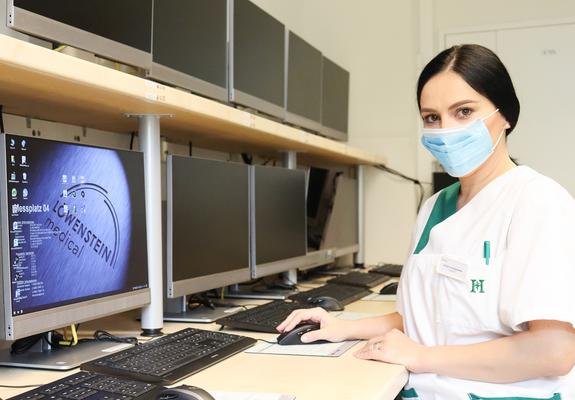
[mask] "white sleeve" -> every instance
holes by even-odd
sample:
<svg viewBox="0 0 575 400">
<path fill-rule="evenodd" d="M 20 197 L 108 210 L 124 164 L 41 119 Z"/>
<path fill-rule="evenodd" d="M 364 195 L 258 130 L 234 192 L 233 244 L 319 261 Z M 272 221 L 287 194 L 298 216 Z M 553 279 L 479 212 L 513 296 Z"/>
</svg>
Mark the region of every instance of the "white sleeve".
<svg viewBox="0 0 575 400">
<path fill-rule="evenodd" d="M 513 213 L 508 235 L 507 248 L 502 269 L 501 287 L 499 308 L 502 322 L 516 331 L 526 330 L 526 322 L 537 320 L 554 320 L 568 322 L 575 327 L 575 201 L 569 193 L 556 183 L 548 178 L 541 177 L 530 183 L 521 197 Z"/>
</svg>

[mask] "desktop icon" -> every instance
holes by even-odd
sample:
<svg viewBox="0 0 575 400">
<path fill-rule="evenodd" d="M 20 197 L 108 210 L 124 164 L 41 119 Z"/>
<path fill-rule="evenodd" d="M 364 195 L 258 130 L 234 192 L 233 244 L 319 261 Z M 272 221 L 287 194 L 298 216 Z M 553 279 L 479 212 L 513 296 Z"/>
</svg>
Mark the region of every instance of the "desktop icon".
<svg viewBox="0 0 575 400">
<path fill-rule="evenodd" d="M 12 180 L 16 180 L 16 172 L 12 171 L 14 172 L 11 172 L 10 179 Z"/>
<path fill-rule="evenodd" d="M 10 139 L 10 146 L 13 147 L 15 146 L 15 141 L 14 139 Z"/>
<path fill-rule="evenodd" d="M 21 162 L 24 166 L 26 164 L 27 160 L 27 156 L 23 155 L 21 157 Z"/>
<path fill-rule="evenodd" d="M 26 198 L 28 197 L 28 189 L 24 188 L 22 192 L 23 193 L 23 197 Z"/>
<path fill-rule="evenodd" d="M 21 146 L 24 150 L 26 147 L 26 141 L 24 138 L 21 142 Z"/>
<path fill-rule="evenodd" d="M 14 221 L 16 222 L 13 222 L 13 230 L 15 230 L 15 231 L 20 229 L 20 225 L 18 221 Z"/>
<path fill-rule="evenodd" d="M 10 158 L 11 156 L 11 163 L 14 164 L 15 164 L 16 160 L 15 162 L 15 155 L 11 155 Z"/>
<path fill-rule="evenodd" d="M 18 238 L 15 238 L 13 241 L 13 247 L 17 247 L 19 246 L 19 242 Z"/>
<path fill-rule="evenodd" d="M 68 193 L 67 189 L 63 189 L 62 196 L 63 198 L 67 198 L 68 197 Z"/>
<path fill-rule="evenodd" d="M 65 183 L 63 184 L 67 183 L 67 175 L 63 174 L 65 175 L 62 175 L 62 183 Z"/>
<path fill-rule="evenodd" d="M 71 178 L 71 183 L 74 184 L 76 183 L 76 176 L 73 175 Z"/>
<path fill-rule="evenodd" d="M 15 188 L 13 188 L 11 192 L 12 196 L 12 198 L 16 198 L 17 196 L 17 189 Z"/>
<path fill-rule="evenodd" d="M 66 204 L 63 205 L 63 210 L 64 214 L 67 214 L 68 212 L 68 205 Z"/>
<path fill-rule="evenodd" d="M 28 173 L 24 172 L 23 171 L 22 176 L 23 181 L 27 181 L 27 174 Z"/>
</svg>

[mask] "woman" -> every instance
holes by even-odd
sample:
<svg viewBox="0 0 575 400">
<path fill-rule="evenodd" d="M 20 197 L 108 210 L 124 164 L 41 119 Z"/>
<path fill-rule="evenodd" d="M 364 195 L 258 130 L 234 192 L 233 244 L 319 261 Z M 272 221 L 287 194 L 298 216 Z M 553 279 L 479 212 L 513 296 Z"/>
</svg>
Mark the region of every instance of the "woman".
<svg viewBox="0 0 575 400">
<path fill-rule="evenodd" d="M 423 122 L 422 143 L 459 182 L 445 189 L 427 201 L 418 216 L 410 255 L 405 265 L 399 287 L 396 313 L 358 321 L 340 321 L 321 309 L 297 310 L 277 328 L 286 332 L 305 319 L 320 322 L 321 329 L 304 335 L 303 341 L 326 340 L 369 339 L 365 347 L 355 354 L 359 358 L 402 364 L 412 373 L 402 395 L 404 399 L 438 400 L 489 399 L 575 399 L 575 256 L 570 252 L 575 244 L 575 200 L 555 182 L 525 166 L 516 166 L 510 158 L 505 138 L 513 131 L 519 117 L 519 104 L 508 72 L 494 53 L 479 45 L 462 45 L 443 51 L 426 66 L 419 79 L 417 93 L 420 112 Z M 546 140 L 546 133 L 541 131 L 540 140 Z"/>
</svg>

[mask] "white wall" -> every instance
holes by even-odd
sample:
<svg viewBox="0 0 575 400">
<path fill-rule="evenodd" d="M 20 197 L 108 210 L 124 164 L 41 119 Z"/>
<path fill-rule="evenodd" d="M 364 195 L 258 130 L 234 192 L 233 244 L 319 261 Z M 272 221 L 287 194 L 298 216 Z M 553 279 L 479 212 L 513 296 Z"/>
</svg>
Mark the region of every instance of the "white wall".
<svg viewBox="0 0 575 400">
<path fill-rule="evenodd" d="M 418 19 L 418 0 L 252 0 L 330 58 L 351 72 L 350 105 L 350 144 L 385 155 L 390 166 L 410 175 L 414 175 L 416 171 L 417 124 L 416 120 L 415 83 L 417 72 Z M 390 177 L 372 168 L 367 172 L 366 191 L 366 263 L 382 261 L 404 262 L 415 214 L 416 203 L 413 185 Z"/>
</svg>

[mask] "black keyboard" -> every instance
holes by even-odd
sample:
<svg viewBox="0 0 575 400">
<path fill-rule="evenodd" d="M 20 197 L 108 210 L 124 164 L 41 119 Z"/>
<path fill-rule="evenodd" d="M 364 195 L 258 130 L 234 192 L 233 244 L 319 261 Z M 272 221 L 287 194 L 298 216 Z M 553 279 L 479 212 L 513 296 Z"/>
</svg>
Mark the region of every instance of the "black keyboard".
<svg viewBox="0 0 575 400">
<path fill-rule="evenodd" d="M 278 300 L 227 316 L 216 321 L 220 325 L 235 329 L 240 329 L 271 333 L 278 333 L 276 327 L 284 320 L 288 317 L 291 312 L 298 309 L 315 307 L 310 305 L 298 303 L 288 302 Z"/>
<path fill-rule="evenodd" d="M 372 293 L 370 290 L 360 287 L 344 285 L 324 284 L 326 285 L 302 292 L 296 293 L 288 298 L 294 301 L 306 303 L 311 298 L 321 296 L 327 296 L 335 298 L 344 306 L 360 299 Z"/>
<path fill-rule="evenodd" d="M 124 400 L 154 400 L 163 387 L 154 384 L 139 382 L 125 378 L 109 376 L 93 372 L 79 372 L 64 378 L 41 386 L 37 388 L 11 398 L 10 400 Z"/>
<path fill-rule="evenodd" d="M 375 273 L 387 275 L 393 277 L 399 277 L 403 268 L 403 265 L 395 264 L 384 264 L 380 266 L 378 266 L 369 270 L 370 273 Z"/>
<path fill-rule="evenodd" d="M 370 288 L 376 286 L 389 280 L 391 277 L 385 275 L 368 273 L 355 272 L 351 272 L 345 275 L 337 277 L 328 281 L 328 283 L 333 284 L 337 284 L 363 287 L 366 288 Z"/>
<path fill-rule="evenodd" d="M 81 369 L 103 373 L 116 376 L 123 376 L 142 381 L 149 382 L 170 384 L 210 366 L 250 347 L 256 343 L 256 339 L 219 332 L 215 332 L 188 328 L 119 352 L 81 365 Z"/>
</svg>

